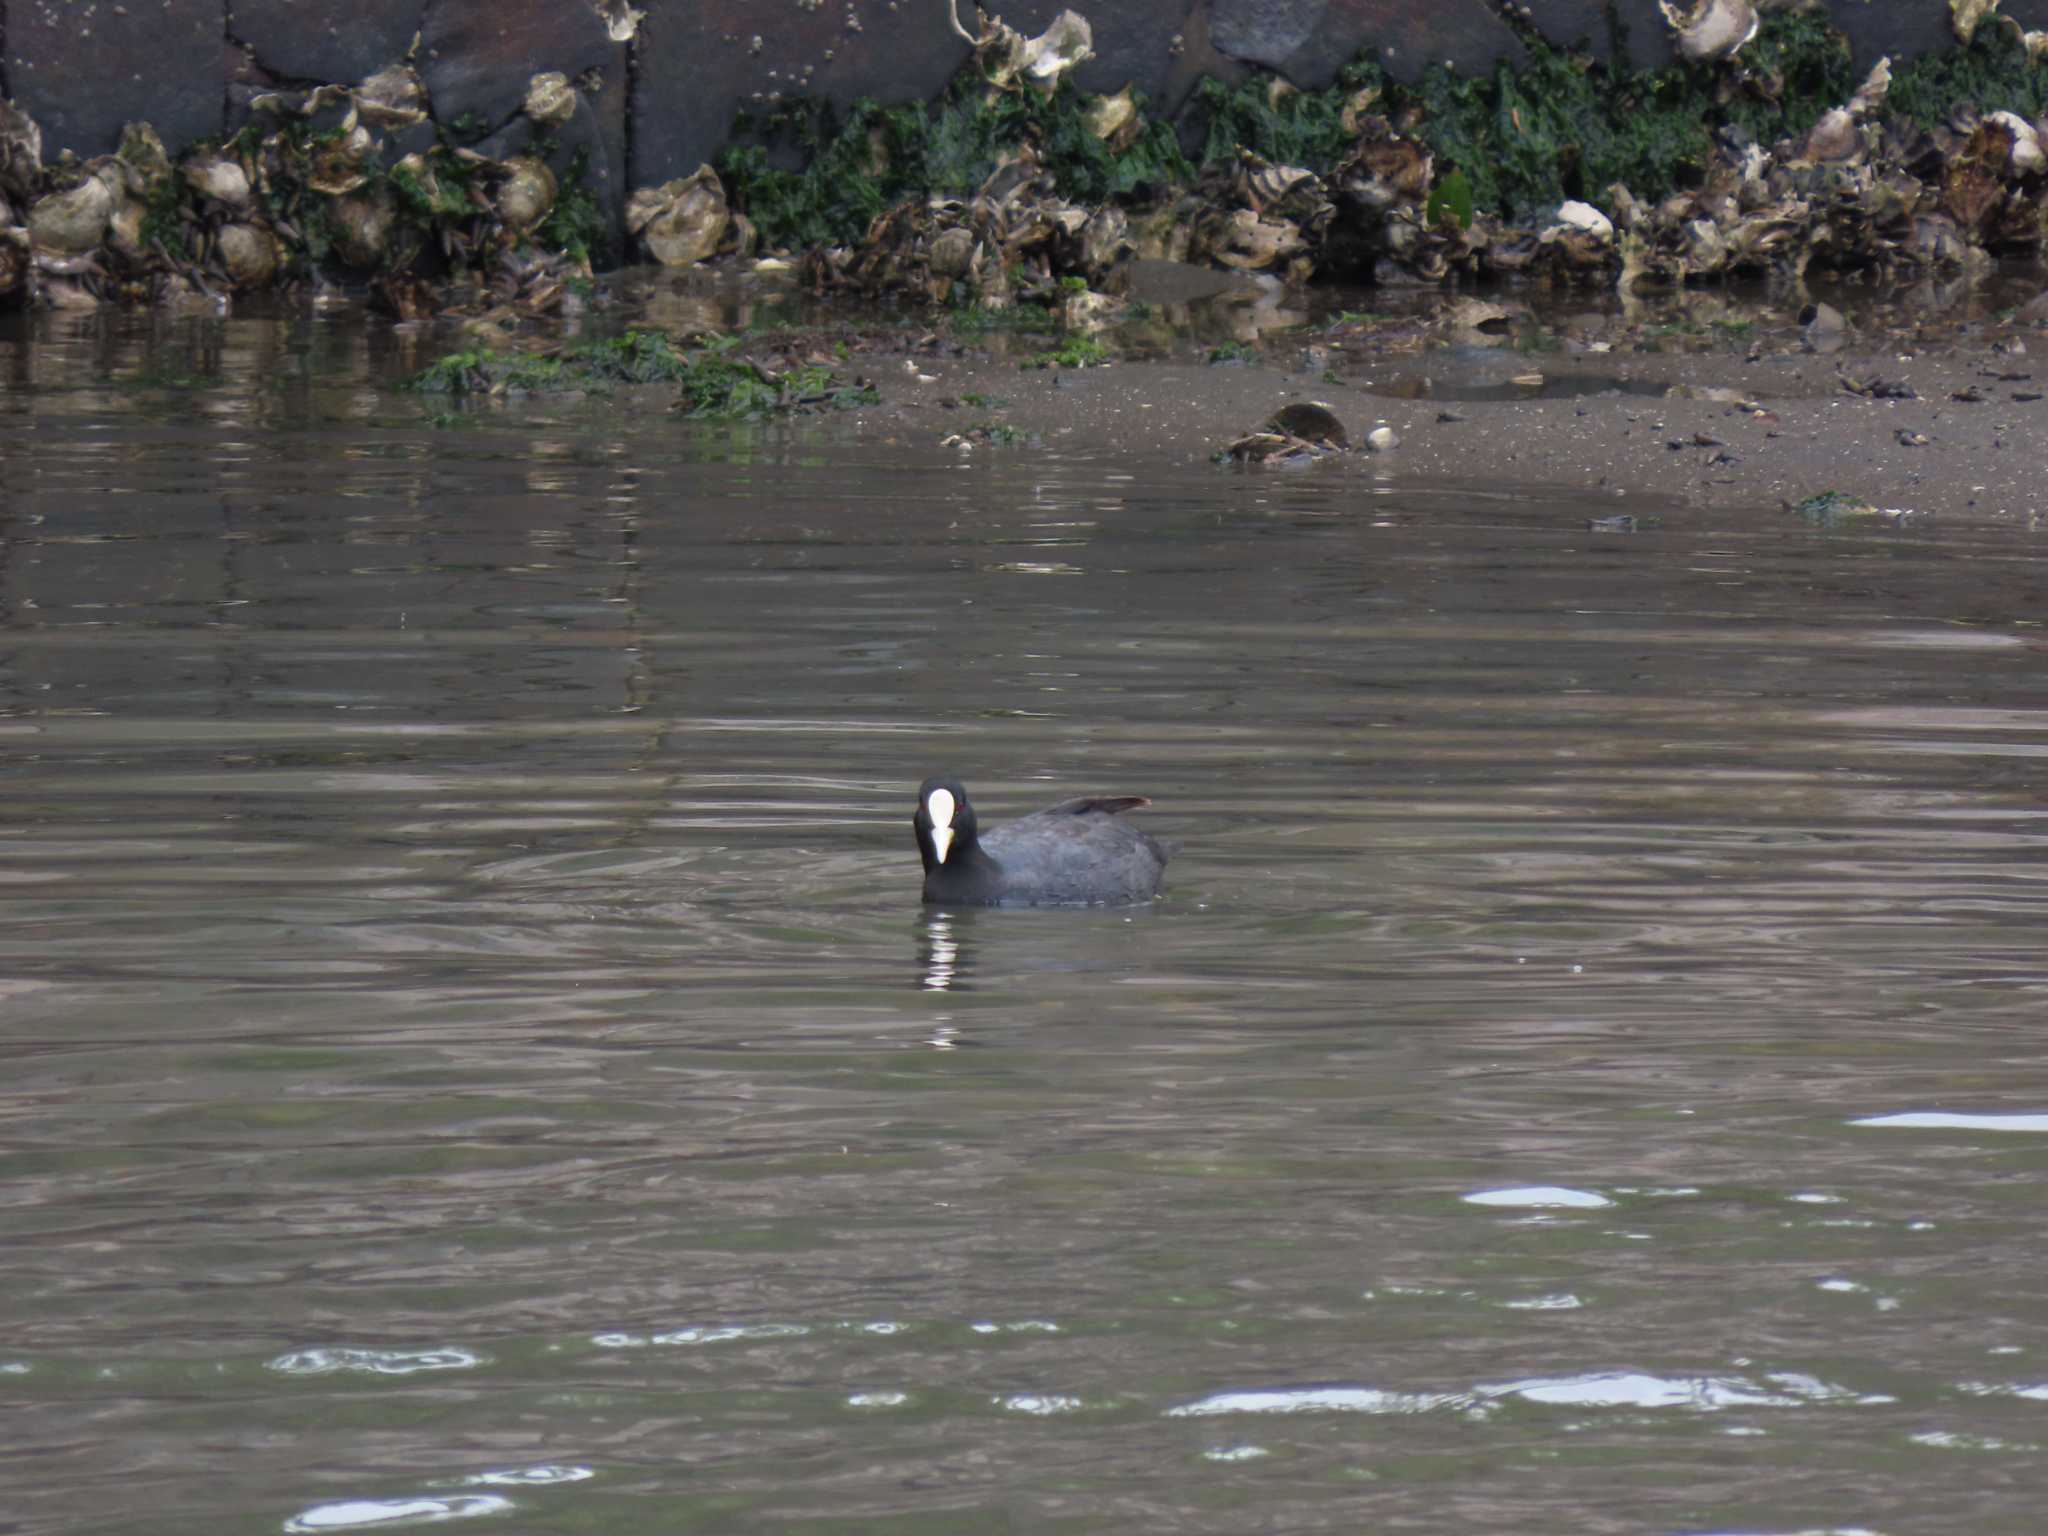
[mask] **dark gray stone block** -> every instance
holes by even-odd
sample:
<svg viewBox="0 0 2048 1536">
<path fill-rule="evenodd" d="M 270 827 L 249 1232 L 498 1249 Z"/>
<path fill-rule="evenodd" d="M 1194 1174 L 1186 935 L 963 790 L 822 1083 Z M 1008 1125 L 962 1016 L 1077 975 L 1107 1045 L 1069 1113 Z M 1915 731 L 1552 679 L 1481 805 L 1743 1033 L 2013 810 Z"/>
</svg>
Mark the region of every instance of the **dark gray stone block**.
<svg viewBox="0 0 2048 1536">
<path fill-rule="evenodd" d="M 150 121 L 172 154 L 196 140 L 220 136 L 227 49 L 221 8 L 212 4 L 15 4 L 7 6 L 5 40 L 9 93 L 42 126 L 46 161 L 66 147 L 82 157 L 113 152 L 126 122 Z"/>
<path fill-rule="evenodd" d="M 1848 36 L 1857 71 L 1867 70 L 1878 58 L 1889 56 L 1896 66 L 1916 56 L 1943 51 L 1955 43 L 1947 4 L 1868 3 L 1864 0 L 1830 0 L 1828 8 L 1831 22 Z M 2048 0 L 2005 0 L 1995 16 L 1982 25 L 1998 25 L 1998 17 L 2009 18 L 2026 30 L 2048 28 Z"/>
<path fill-rule="evenodd" d="M 1219 52 L 1245 62 L 1277 70 L 1311 38 L 1322 18 L 1328 0 L 1217 0 L 1211 12 L 1210 39 Z"/>
<path fill-rule="evenodd" d="M 631 182 L 638 187 L 690 174 L 725 144 L 737 109 L 779 96 L 815 96 L 842 107 L 863 96 L 887 102 L 928 100 L 943 88 L 971 52 L 947 24 L 941 0 L 900 0 L 893 6 L 828 4 L 809 9 L 786 0 L 648 0 L 636 44 Z"/>
<path fill-rule="evenodd" d="M 1608 63 L 1615 62 L 1617 37 L 1621 44 L 1621 62 L 1638 69 L 1655 69 L 1673 61 L 1670 27 L 1665 23 L 1654 0 L 1529 0 L 1529 23 L 1542 38 L 1559 49 L 1574 51 L 1581 48 L 1592 57 Z"/>
<path fill-rule="evenodd" d="M 1448 63 L 1464 74 L 1487 74 L 1503 59 L 1514 63 L 1526 54 L 1495 0 L 1212 0 L 1209 37 L 1219 53 L 1274 68 L 1302 89 L 1324 89 L 1334 82 L 1341 68 L 1368 46 L 1390 77 L 1406 82 L 1415 81 L 1431 63 Z"/>
<path fill-rule="evenodd" d="M 303 0 L 230 0 L 227 25 L 230 38 L 252 50 L 259 68 L 281 82 L 355 84 L 404 58 L 422 27 L 423 0 Z"/>
<path fill-rule="evenodd" d="M 520 109 L 533 74 L 560 71 L 574 80 L 591 70 L 601 71 L 606 90 L 624 90 L 627 71 L 626 45 L 614 42 L 587 0 L 430 0 L 424 22 L 419 66 L 437 119 L 445 128 L 467 115 L 490 132 L 506 124 Z M 694 73 L 683 60 L 684 67 L 666 79 L 669 90 L 689 90 Z"/>
</svg>

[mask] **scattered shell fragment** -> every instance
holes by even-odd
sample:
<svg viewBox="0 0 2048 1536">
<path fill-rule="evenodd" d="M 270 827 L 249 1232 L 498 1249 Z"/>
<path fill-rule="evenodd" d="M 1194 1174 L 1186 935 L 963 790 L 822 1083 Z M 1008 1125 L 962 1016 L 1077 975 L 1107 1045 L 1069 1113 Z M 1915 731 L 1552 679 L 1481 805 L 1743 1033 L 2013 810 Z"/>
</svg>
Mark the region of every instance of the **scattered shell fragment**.
<svg viewBox="0 0 2048 1536">
<path fill-rule="evenodd" d="M 145 202 L 133 197 L 117 198 L 104 238 L 107 245 L 126 260 L 139 262 L 147 255 L 147 243 L 144 236 L 144 227 L 148 220 L 149 211 Z"/>
<path fill-rule="evenodd" d="M 1853 116 L 1864 117 L 1873 114 L 1882 103 L 1888 91 L 1891 80 L 1890 58 L 1886 55 L 1875 63 L 1849 101 L 1846 108 Z"/>
<path fill-rule="evenodd" d="M 977 65 L 990 85 L 1002 90 L 1014 89 L 1021 81 L 1050 96 L 1066 73 L 1093 55 L 1091 28 L 1085 18 L 1070 9 L 1059 12 L 1041 35 L 1028 40 L 997 17 L 977 11 L 982 30 L 979 36 L 967 32 L 958 19 L 957 0 L 948 0 L 953 31 L 974 46 Z"/>
<path fill-rule="evenodd" d="M 353 92 L 352 104 L 372 126 L 385 131 L 411 126 L 428 119 L 425 84 L 412 69 L 403 65 L 395 65 L 367 77 Z"/>
<path fill-rule="evenodd" d="M 966 226 L 957 225 L 939 232 L 930 242 L 927 258 L 929 269 L 935 276 L 947 279 L 964 279 L 975 275 L 979 270 L 984 249 L 972 229 Z"/>
<path fill-rule="evenodd" d="M 1340 113 L 1340 125 L 1345 133 L 1356 136 L 1360 133 L 1367 117 L 1379 103 L 1382 93 L 1378 87 L 1367 86 L 1354 91 L 1346 101 Z"/>
<path fill-rule="evenodd" d="M 197 193 L 230 209 L 239 210 L 249 205 L 252 190 L 248 174 L 238 160 L 219 152 L 188 156 L 182 168 L 185 180 Z"/>
<path fill-rule="evenodd" d="M 1585 202 L 1573 200 L 1562 203 L 1556 211 L 1557 225 L 1593 236 L 1600 240 L 1612 240 L 1614 233 L 1613 223 L 1600 210 Z"/>
<path fill-rule="evenodd" d="M 1867 524 L 1894 524 L 1914 515 L 1910 509 L 1879 507 L 1864 499 L 1844 492 L 1829 490 L 1806 498 L 1796 504 L 1787 504 L 1787 510 L 1804 520 L 1817 526 L 1829 528 Z"/>
<path fill-rule="evenodd" d="M 1978 28 L 1982 22 L 1996 13 L 2000 0 L 1949 0 L 1951 27 L 1957 39 L 1966 46 L 1971 43 Z"/>
<path fill-rule="evenodd" d="M 42 135 L 40 127 L 29 114 L 0 95 L 0 189 L 18 198 L 27 199 L 39 188 L 42 174 Z"/>
<path fill-rule="evenodd" d="M 1287 221 L 1262 219 L 1249 209 L 1233 210 L 1209 225 L 1203 253 L 1226 266 L 1249 271 L 1271 268 L 1304 249 L 1305 241 L 1299 228 Z"/>
<path fill-rule="evenodd" d="M 635 192 L 626 207 L 627 230 L 640 236 L 655 259 L 665 267 L 691 266 L 714 255 L 731 221 L 722 183 L 710 165 L 702 165 L 692 176 Z"/>
<path fill-rule="evenodd" d="M 334 198 L 329 205 L 329 213 L 336 232 L 335 249 L 345 263 L 353 267 L 366 269 L 378 266 L 388 249 L 395 222 L 395 211 L 390 198 L 379 190 Z"/>
<path fill-rule="evenodd" d="M 1401 440 L 1398 434 L 1382 421 L 1366 435 L 1366 445 L 1371 452 L 1384 453 L 1393 451 L 1401 446 Z"/>
<path fill-rule="evenodd" d="M 279 265 L 279 255 L 275 239 L 268 230 L 247 223 L 230 223 L 221 228 L 216 237 L 222 267 L 238 287 L 251 288 L 266 284 L 275 274 Z"/>
<path fill-rule="evenodd" d="M 1050 94 L 1062 76 L 1092 56 L 1092 33 L 1088 22 L 1077 12 L 1066 10 L 1059 13 L 1043 33 L 1025 44 L 1022 57 L 1023 68 L 1031 83 L 1044 93 Z"/>
<path fill-rule="evenodd" d="M 1261 464 L 1275 462 L 1296 462 L 1319 456 L 1323 450 L 1316 444 L 1285 433 L 1271 432 L 1256 432 L 1235 440 L 1219 455 L 1235 462 Z"/>
<path fill-rule="evenodd" d="M 1268 431 L 1283 434 L 1328 447 L 1341 449 L 1348 446 L 1348 436 L 1342 423 L 1331 408 L 1324 403 L 1303 401 L 1290 404 L 1275 412 L 1266 425 Z"/>
<path fill-rule="evenodd" d="M 1088 110 L 1087 120 L 1090 131 L 1111 154 L 1120 153 L 1133 142 L 1143 127 L 1143 116 L 1136 103 L 1132 86 L 1128 84 L 1114 95 L 1100 97 Z"/>
<path fill-rule="evenodd" d="M 644 18 L 645 12 L 635 9 L 625 0 L 593 0 L 593 8 L 605 22 L 609 39 L 616 43 L 625 43 L 634 40 L 638 25 Z"/>
<path fill-rule="evenodd" d="M 1806 162 L 1827 163 L 1848 161 L 1859 155 L 1865 147 L 1862 134 L 1851 109 L 1836 107 L 1822 114 L 1802 142 L 1797 158 Z"/>
<path fill-rule="evenodd" d="M 2006 166 L 2008 175 L 2016 178 L 2037 174 L 2048 168 L 2048 152 L 2044 152 L 2039 133 L 2033 124 L 2012 111 L 2000 110 L 1986 114 L 1985 123 L 2002 126 L 2012 137 Z"/>
<path fill-rule="evenodd" d="M 1863 379 L 1843 374 L 1838 376 L 1838 383 L 1844 392 L 1866 398 L 1884 400 L 1909 400 L 1918 398 L 1917 393 L 1911 386 L 1901 381 L 1887 379 L 1874 375 Z"/>
<path fill-rule="evenodd" d="M 342 197 L 360 190 L 372 181 L 378 144 L 366 128 L 357 123 L 336 139 L 319 144 L 315 149 L 306 176 L 307 186 L 330 197 Z"/>
<path fill-rule="evenodd" d="M 532 157 L 519 157 L 505 162 L 506 179 L 495 194 L 494 205 L 507 228 L 523 232 L 538 224 L 553 208 L 558 191 L 555 175 L 543 161 Z"/>
<path fill-rule="evenodd" d="M 552 126 L 568 122 L 574 115 L 578 100 L 577 94 L 564 72 L 550 71 L 536 74 L 531 78 L 522 108 L 525 115 L 536 124 Z"/>
<path fill-rule="evenodd" d="M 125 124 L 116 156 L 139 179 L 143 187 L 153 189 L 172 173 L 172 165 L 159 136 L 147 121 Z"/>
<path fill-rule="evenodd" d="M 1698 0 L 1687 10 L 1666 0 L 1659 0 L 1659 9 L 1675 33 L 1680 54 L 1690 62 L 1709 62 L 1731 58 L 1757 34 L 1760 22 L 1751 0 Z"/>
<path fill-rule="evenodd" d="M 92 174 L 71 189 L 47 195 L 36 202 L 29 211 L 28 228 L 35 247 L 62 253 L 84 253 L 94 248 L 106 232 L 117 202 L 108 178 Z"/>
</svg>

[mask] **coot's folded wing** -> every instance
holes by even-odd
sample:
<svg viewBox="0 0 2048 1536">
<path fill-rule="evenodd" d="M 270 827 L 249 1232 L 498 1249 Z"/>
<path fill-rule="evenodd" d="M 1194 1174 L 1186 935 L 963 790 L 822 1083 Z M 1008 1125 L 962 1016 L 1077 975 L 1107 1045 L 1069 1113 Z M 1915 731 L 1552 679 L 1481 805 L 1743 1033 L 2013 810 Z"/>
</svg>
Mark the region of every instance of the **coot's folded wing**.
<svg viewBox="0 0 2048 1536">
<path fill-rule="evenodd" d="M 1150 806 L 1152 802 L 1144 796 L 1082 796 L 1059 803 L 1034 814 L 1045 816 L 1077 816 L 1096 812 L 1113 815 Z"/>
</svg>

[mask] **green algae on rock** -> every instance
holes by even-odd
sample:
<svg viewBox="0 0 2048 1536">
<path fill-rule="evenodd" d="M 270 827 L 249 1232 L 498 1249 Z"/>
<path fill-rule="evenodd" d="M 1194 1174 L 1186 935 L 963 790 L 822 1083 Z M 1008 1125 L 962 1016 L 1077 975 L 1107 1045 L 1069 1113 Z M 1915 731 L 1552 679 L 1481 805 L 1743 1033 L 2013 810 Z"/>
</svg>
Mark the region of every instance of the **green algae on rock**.
<svg viewBox="0 0 2048 1536">
<path fill-rule="evenodd" d="M 1200 83 L 1177 124 L 1151 119 L 1135 89 L 1091 96 L 1067 78 L 1092 47 L 1086 20 L 1064 12 L 1035 39 L 983 17 L 972 60 L 934 104 L 782 102 L 712 168 L 633 193 L 623 219 L 637 246 L 676 266 L 773 250 L 796 253 L 811 285 L 997 308 L 1057 293 L 1060 319 L 1084 331 L 1112 312 L 1134 258 L 1197 263 L 1273 278 L 1437 282 L 1450 277 L 1680 283 L 1744 273 L 1798 282 L 1810 266 L 1914 275 L 1972 272 L 1989 253 L 2038 251 L 2048 235 L 2048 154 L 2037 117 L 2048 109 L 2047 42 L 1978 7 L 1956 47 L 1853 80 L 1848 44 L 1816 9 L 1776 10 L 1759 22 L 1748 0 L 1665 7 L 1681 57 L 1654 71 L 1558 48 L 1519 22 L 1521 62 L 1470 76 L 1436 64 L 1405 85 L 1362 55 L 1325 90 L 1301 90 L 1271 74 Z M 18 108 L 0 110 L 0 294 L 56 303 L 209 301 L 278 283 L 353 282 L 405 318 L 461 306 L 549 313 L 589 287 L 593 264 L 613 257 L 616 211 L 591 188 L 588 146 L 567 159 L 557 137 L 588 117 L 567 74 L 535 74 L 511 125 L 439 119 L 410 55 L 356 83 L 275 89 L 236 99 L 249 122 L 227 140 L 169 156 L 145 123 L 131 126 L 117 154 L 43 164 L 40 131 Z"/>
<path fill-rule="evenodd" d="M 817 148 L 810 173 L 766 173 L 756 151 L 740 156 L 738 202 L 762 212 L 761 229 L 807 236 L 812 282 L 956 301 L 961 290 L 1002 303 L 1020 275 L 1028 288 L 1070 276 L 1114 293 L 1120 264 L 1134 255 L 1200 262 L 1287 277 L 1438 281 L 1454 273 L 1684 282 L 1742 272 L 1798 280 L 1809 266 L 1958 271 L 1992 250 L 2040 246 L 2044 187 L 2031 181 L 2031 126 L 2016 121 L 1978 133 L 1972 93 L 1985 109 L 2038 110 L 2039 77 L 2019 67 L 2028 50 L 2004 28 L 1983 27 L 1969 45 L 1892 75 L 1883 64 L 1857 90 L 1846 41 L 1818 14 L 1795 10 L 1745 22 L 1697 58 L 1646 71 L 1569 54 L 1528 33 L 1524 63 L 1470 78 L 1433 65 L 1414 86 L 1396 85 L 1364 57 L 1325 91 L 1300 91 L 1273 76 L 1201 84 L 1195 98 L 1206 130 L 1194 162 L 1140 123 L 1134 99 L 1111 113 L 1064 85 L 1044 93 L 991 91 L 961 82 L 937 108 L 861 106 L 835 135 L 822 115 L 803 120 Z M 1905 111 L 1886 117 L 1885 85 L 1910 79 Z M 1965 187 L 1932 167 L 1943 155 L 1966 164 Z M 1090 137 L 1106 119 L 1117 122 L 1116 138 Z M 826 221 L 817 200 L 829 194 L 839 215 Z M 1071 152 L 1092 143 L 1100 160 Z"/>
</svg>

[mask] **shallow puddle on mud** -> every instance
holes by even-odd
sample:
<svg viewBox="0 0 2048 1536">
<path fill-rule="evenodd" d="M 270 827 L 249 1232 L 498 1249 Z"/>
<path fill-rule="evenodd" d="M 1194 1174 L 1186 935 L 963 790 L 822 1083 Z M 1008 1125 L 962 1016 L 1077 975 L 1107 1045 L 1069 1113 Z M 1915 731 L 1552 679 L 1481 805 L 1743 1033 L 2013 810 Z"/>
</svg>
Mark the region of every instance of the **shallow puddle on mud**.
<svg viewBox="0 0 2048 1536">
<path fill-rule="evenodd" d="M 531 406 L 431 426 L 432 407 L 378 387 L 406 344 L 386 331 L 244 327 L 64 332 L 0 347 L 0 712 L 9 812 L 0 840 L 0 1294 L 12 1530 L 337 1531 L 471 1516 L 478 1531 L 1106 1530 L 2031 1531 L 2048 1392 L 2039 1190 L 2048 1173 L 2041 555 L 2031 535 L 1988 527 L 1818 530 L 1787 516 L 1650 508 L 1634 533 L 1589 532 L 1594 502 L 1015 451 L 960 454 L 835 423 L 691 429 L 659 411 Z M 1151 794 L 1150 828 L 1183 844 L 1161 903 L 1132 912 L 930 913 L 918 907 L 910 789 L 935 766 L 957 767 L 991 821 L 1079 788 Z"/>
</svg>

